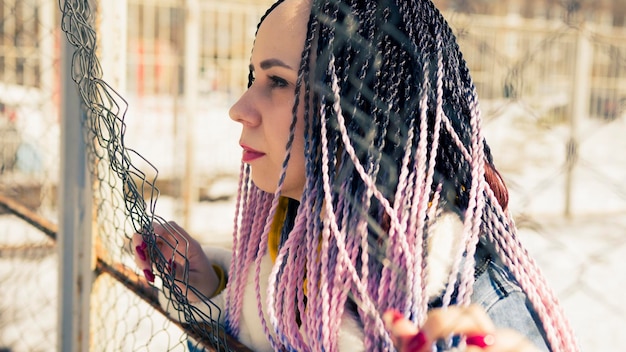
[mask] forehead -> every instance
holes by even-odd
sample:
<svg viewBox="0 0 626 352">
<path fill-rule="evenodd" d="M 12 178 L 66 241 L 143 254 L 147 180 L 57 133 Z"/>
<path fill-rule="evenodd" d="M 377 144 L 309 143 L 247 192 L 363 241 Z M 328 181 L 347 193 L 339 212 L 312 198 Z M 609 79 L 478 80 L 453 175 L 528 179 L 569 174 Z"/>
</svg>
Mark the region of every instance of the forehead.
<svg viewBox="0 0 626 352">
<path fill-rule="evenodd" d="M 304 0 L 286 0 L 275 8 L 265 19 L 261 24 L 259 28 L 252 53 L 252 60 L 254 64 L 272 57 L 287 61 L 292 65 L 299 66 L 299 64 L 306 34 L 308 21 L 310 12 L 310 5 L 309 1 Z"/>
</svg>

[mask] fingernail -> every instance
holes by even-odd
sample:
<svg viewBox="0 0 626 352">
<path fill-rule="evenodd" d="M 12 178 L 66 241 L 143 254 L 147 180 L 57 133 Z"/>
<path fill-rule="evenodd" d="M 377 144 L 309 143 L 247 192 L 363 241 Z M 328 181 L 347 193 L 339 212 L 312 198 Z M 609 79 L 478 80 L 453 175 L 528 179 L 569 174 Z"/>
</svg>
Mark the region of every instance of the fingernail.
<svg viewBox="0 0 626 352">
<path fill-rule="evenodd" d="M 136 252 L 138 256 L 142 261 L 146 261 L 147 258 L 145 252 L 143 247 L 142 249 L 142 245 L 138 245 L 140 246 L 136 246 Z M 146 243 L 141 243 L 144 244 Z"/>
<path fill-rule="evenodd" d="M 406 341 L 404 350 L 403 351 L 413 352 L 417 352 L 422 350 L 427 343 L 428 342 L 426 336 L 423 332 L 419 332 Z"/>
<path fill-rule="evenodd" d="M 172 272 L 176 270 L 177 264 L 176 266 L 176 262 L 169 258 L 167 266 L 168 271 Z"/>
<path fill-rule="evenodd" d="M 153 273 L 148 269 L 144 269 L 143 271 L 146 278 L 149 282 L 153 283 L 155 279 L 155 277 Z"/>
<path fill-rule="evenodd" d="M 398 311 L 393 309 L 391 319 L 392 324 L 394 324 L 399 320 L 404 319 L 404 315 Z"/>
<path fill-rule="evenodd" d="M 387 310 L 383 317 L 385 324 L 388 329 L 391 329 L 394 324 L 399 320 L 404 318 L 404 315 L 398 311 L 394 309 L 391 309 Z"/>
<path fill-rule="evenodd" d="M 474 346 L 481 348 L 485 348 L 494 345 L 495 341 L 495 336 L 490 334 L 477 334 L 475 335 L 468 335 L 466 338 L 466 343 L 469 347 L 469 345 Z"/>
</svg>

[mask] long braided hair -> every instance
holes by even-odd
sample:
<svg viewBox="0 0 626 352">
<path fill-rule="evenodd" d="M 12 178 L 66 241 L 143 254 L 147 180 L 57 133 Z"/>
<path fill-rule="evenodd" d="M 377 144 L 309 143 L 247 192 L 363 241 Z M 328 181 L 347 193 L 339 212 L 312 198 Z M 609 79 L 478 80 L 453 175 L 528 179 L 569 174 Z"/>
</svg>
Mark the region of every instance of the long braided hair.
<svg viewBox="0 0 626 352">
<path fill-rule="evenodd" d="M 570 326 L 538 268 L 517 239 L 515 226 L 507 209 L 507 190 L 493 165 L 490 151 L 483 137 L 476 91 L 454 36 L 442 15 L 429 0 L 313 0 L 296 88 L 293 121 L 281 177 L 275 194 L 265 193 L 252 184 L 249 165 L 242 164 L 234 232 L 234 246 L 225 311 L 227 331 L 237 336 L 247 272 L 254 271 L 258 310 L 266 334 L 275 349 L 336 351 L 339 327 L 346 302 L 354 302 L 364 330 L 366 350 L 394 349 L 380 317 L 388 308 L 397 308 L 418 324 L 424 320 L 429 306 L 426 292 L 429 229 L 442 212 L 456 212 L 465 225 L 441 304 L 469 304 L 474 280 L 474 254 L 480 238 L 489 243 L 529 297 L 541 321 L 553 351 L 572 351 L 577 349 Z M 259 267 L 267 249 L 268 236 L 276 210 L 290 153 L 298 105 L 304 104 L 306 184 L 292 225 L 283 227 L 285 236 L 270 277 L 266 303 L 261 300 Z M 262 18 L 260 23 L 282 0 L 277 1 Z"/>
</svg>

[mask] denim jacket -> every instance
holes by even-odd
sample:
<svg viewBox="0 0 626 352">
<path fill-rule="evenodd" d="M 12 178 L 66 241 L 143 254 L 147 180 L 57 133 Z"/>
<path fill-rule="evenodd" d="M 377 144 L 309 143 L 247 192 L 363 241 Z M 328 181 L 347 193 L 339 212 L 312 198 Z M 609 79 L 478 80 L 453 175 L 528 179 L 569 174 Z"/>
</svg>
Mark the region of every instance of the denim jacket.
<svg viewBox="0 0 626 352">
<path fill-rule="evenodd" d="M 519 332 L 530 340 L 542 351 L 550 351 L 545 340 L 545 334 L 531 304 L 525 294 L 505 267 L 493 259 L 486 244 L 480 244 L 475 255 L 477 266 L 475 276 L 475 281 L 471 298 L 472 302 L 481 305 L 498 328 L 509 328 Z"/>
</svg>

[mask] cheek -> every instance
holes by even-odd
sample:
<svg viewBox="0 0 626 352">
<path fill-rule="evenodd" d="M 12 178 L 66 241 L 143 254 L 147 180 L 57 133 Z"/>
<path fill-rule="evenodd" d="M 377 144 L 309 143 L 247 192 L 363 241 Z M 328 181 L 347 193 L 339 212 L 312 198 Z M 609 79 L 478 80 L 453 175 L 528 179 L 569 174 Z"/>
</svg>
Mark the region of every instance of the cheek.
<svg viewBox="0 0 626 352">
<path fill-rule="evenodd" d="M 303 118 L 303 111 L 304 110 L 300 109 L 294 132 L 289 165 L 290 171 L 294 176 L 297 175 L 297 177 L 303 177 L 305 168 L 305 163 L 304 146 L 305 142 L 304 133 L 305 124 Z M 289 128 L 287 128 L 287 137 L 289 133 Z"/>
<path fill-rule="evenodd" d="M 293 144 L 292 153 L 292 157 L 294 160 L 294 165 L 300 170 L 296 171 L 298 175 L 304 178 L 305 170 L 305 155 L 304 146 L 305 142 L 304 131 L 304 122 L 301 114 L 296 126 Z"/>
<path fill-rule="evenodd" d="M 294 153 L 297 153 L 297 156 L 303 159 L 304 157 L 304 144 L 305 140 L 304 133 L 305 126 L 304 115 L 304 108 L 301 106 L 299 106 L 297 120 L 294 132 L 294 142 L 293 140 L 294 148 Z"/>
<path fill-rule="evenodd" d="M 291 102 L 288 107 L 281 110 L 280 117 L 280 121 L 277 120 L 273 127 L 274 127 L 277 139 L 283 141 L 284 143 L 282 147 L 284 148 L 289 139 L 290 132 L 293 116 L 292 110 L 293 108 L 293 102 Z M 304 109 L 301 103 L 298 108 L 296 125 L 294 130 L 293 143 L 292 148 L 298 148 L 298 152 L 302 153 L 304 142 Z"/>
</svg>

